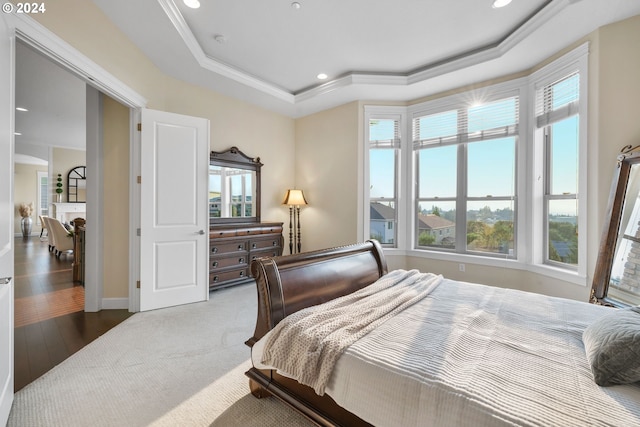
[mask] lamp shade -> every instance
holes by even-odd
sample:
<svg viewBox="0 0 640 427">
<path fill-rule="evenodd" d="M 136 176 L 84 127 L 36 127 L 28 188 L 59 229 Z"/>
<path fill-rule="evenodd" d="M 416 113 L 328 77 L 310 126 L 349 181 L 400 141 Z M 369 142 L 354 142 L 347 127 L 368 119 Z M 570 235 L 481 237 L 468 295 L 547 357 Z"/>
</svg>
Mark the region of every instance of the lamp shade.
<svg viewBox="0 0 640 427">
<path fill-rule="evenodd" d="M 290 189 L 286 192 L 284 200 L 282 204 L 292 206 L 307 205 L 307 202 L 302 191 L 297 189 Z"/>
</svg>

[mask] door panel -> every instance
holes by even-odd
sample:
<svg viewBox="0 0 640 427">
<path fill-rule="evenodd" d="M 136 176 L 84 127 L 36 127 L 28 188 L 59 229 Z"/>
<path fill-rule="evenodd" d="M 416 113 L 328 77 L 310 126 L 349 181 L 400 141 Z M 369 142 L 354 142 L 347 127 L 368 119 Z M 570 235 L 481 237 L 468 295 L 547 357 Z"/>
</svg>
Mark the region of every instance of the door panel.
<svg viewBox="0 0 640 427">
<path fill-rule="evenodd" d="M 13 162 L 14 152 L 13 143 L 14 91 L 13 87 L 14 47 L 14 39 L 11 31 L 4 18 L 0 15 L 0 425 L 6 425 L 13 400 L 14 378 L 13 373 L 13 347 L 14 343 L 13 326 L 14 315 L 13 296 L 13 280 L 8 280 L 6 284 L 4 278 L 13 278 L 14 268 L 13 243 L 13 223 L 14 219 L 13 210 L 14 203 L 13 196 Z"/>
<path fill-rule="evenodd" d="M 209 120 L 151 110 L 142 109 L 141 161 L 141 264 L 140 307 L 142 311 L 206 300 L 208 296 L 208 177 L 209 153 Z"/>
</svg>

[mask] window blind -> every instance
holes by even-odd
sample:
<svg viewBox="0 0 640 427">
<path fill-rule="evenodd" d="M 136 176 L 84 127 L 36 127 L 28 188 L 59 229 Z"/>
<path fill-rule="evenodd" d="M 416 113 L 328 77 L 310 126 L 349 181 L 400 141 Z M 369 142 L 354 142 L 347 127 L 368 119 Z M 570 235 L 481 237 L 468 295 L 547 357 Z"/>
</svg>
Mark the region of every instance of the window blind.
<svg viewBox="0 0 640 427">
<path fill-rule="evenodd" d="M 517 135 L 519 131 L 519 98 L 515 96 L 480 105 L 462 106 L 456 109 L 418 117 L 413 119 L 413 143 L 414 149 L 419 149 L 434 145 L 449 145 L 508 137 Z"/>
<path fill-rule="evenodd" d="M 369 138 L 370 148 L 400 148 L 400 137 L 399 120 L 389 119 L 371 119 L 369 123 Z"/>
<path fill-rule="evenodd" d="M 579 74 L 576 72 L 541 88 L 537 90 L 536 95 L 535 116 L 536 114 L 536 126 L 539 128 L 546 126 L 579 113 Z"/>
</svg>

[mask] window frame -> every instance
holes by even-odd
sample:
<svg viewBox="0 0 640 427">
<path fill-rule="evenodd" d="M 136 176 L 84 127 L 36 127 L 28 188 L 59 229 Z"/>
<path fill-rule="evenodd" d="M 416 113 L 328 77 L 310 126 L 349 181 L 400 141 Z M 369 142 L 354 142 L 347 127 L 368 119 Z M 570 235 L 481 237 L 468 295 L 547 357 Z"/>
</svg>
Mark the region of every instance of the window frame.
<svg viewBox="0 0 640 427">
<path fill-rule="evenodd" d="M 537 93 L 541 89 L 574 73 L 579 74 L 579 102 L 577 114 L 565 117 L 578 116 L 578 187 L 576 196 L 578 200 L 578 230 L 587 230 L 588 219 L 587 188 L 588 116 L 588 62 L 589 44 L 585 43 L 530 75 L 529 80 L 529 105 L 531 110 L 530 131 L 530 155 L 533 160 L 533 169 L 531 191 L 531 210 L 539 214 L 533 216 L 530 232 L 531 247 L 530 270 L 587 286 L 587 232 L 578 233 L 578 264 L 574 266 L 548 259 L 548 186 L 550 181 L 549 170 L 550 161 L 547 146 L 549 141 L 546 135 L 548 123 L 538 127 L 535 115 Z M 543 177 L 535 180 L 534 177 Z"/>
<path fill-rule="evenodd" d="M 413 206 L 412 219 L 415 232 L 412 236 L 412 250 L 419 251 L 437 252 L 502 259 L 517 259 L 518 250 L 518 215 L 520 211 L 518 194 L 522 193 L 518 183 L 523 181 L 520 176 L 519 147 L 525 136 L 522 113 L 519 108 L 518 127 L 514 150 L 514 166 L 515 170 L 514 195 L 507 197 L 500 196 L 494 197 L 484 197 L 468 196 L 468 148 L 470 144 L 482 143 L 484 141 L 466 141 L 441 144 L 436 146 L 455 146 L 457 150 L 456 158 L 457 164 L 457 185 L 455 197 L 438 198 L 438 200 L 456 203 L 456 247 L 452 249 L 419 246 L 417 231 L 419 221 L 418 212 L 418 205 L 425 200 L 435 202 L 436 198 L 420 198 L 419 189 L 419 150 L 430 148 L 421 148 L 411 147 L 411 154 L 413 158 L 413 171 L 414 177 L 412 190 L 414 201 Z M 467 212 L 468 203 L 483 200 L 501 201 L 513 200 L 514 210 L 514 256 L 504 255 L 496 253 L 468 250 L 466 241 L 467 235 Z M 410 109 L 410 121 L 413 132 L 414 120 L 427 116 L 440 114 L 455 110 L 463 113 L 458 115 L 458 129 L 461 121 L 466 119 L 469 109 L 480 103 L 487 104 L 516 97 L 522 105 L 522 95 L 526 89 L 523 79 L 515 79 L 508 82 L 443 98 L 439 100 L 418 105 Z M 502 138 L 498 137 L 486 139 L 489 141 Z"/>
<path fill-rule="evenodd" d="M 395 163 L 396 171 L 394 179 L 394 185 L 395 195 L 393 201 L 396 207 L 395 212 L 395 225 L 394 230 L 395 238 L 393 243 L 380 244 L 384 249 L 395 249 L 402 248 L 405 244 L 406 228 L 401 220 L 405 216 L 406 207 L 399 202 L 403 198 L 405 186 L 403 180 L 404 175 L 402 171 L 407 170 L 404 166 L 404 156 L 406 141 L 406 107 L 364 106 L 364 118 L 363 171 L 362 175 L 363 181 L 362 214 L 363 224 L 361 228 L 365 240 L 370 238 L 370 203 L 378 199 L 371 199 L 369 191 L 370 185 L 370 132 L 370 120 L 391 120 L 398 121 L 398 126 L 400 145 L 395 152 Z"/>
<path fill-rule="evenodd" d="M 49 176 L 47 171 L 36 171 L 37 179 L 37 206 L 36 225 L 43 226 L 40 222 L 40 216 L 49 216 Z M 42 179 L 44 178 L 47 180 L 45 188 L 43 192 L 42 183 Z M 46 197 L 46 206 L 42 206 L 43 195 Z"/>
<path fill-rule="evenodd" d="M 398 241 L 394 248 L 384 248 L 387 254 L 482 265 L 484 266 L 525 270 L 575 284 L 587 286 L 587 234 L 582 232 L 578 241 L 579 255 L 577 269 L 568 269 L 544 262 L 545 242 L 543 238 L 543 180 L 539 179 L 544 172 L 544 153 L 539 142 L 543 132 L 536 127 L 535 108 L 536 89 L 541 85 L 568 75 L 567 69 L 577 71 L 580 75 L 579 146 L 578 160 L 579 174 L 578 194 L 579 198 L 578 230 L 587 230 L 587 155 L 588 63 L 589 43 L 587 42 L 525 76 L 440 98 L 406 106 L 364 105 L 364 140 L 359 149 L 361 159 L 359 187 L 360 206 L 359 211 L 359 237 L 366 239 L 369 232 L 369 210 L 368 188 L 369 184 L 368 133 L 369 117 L 373 114 L 383 117 L 393 115 L 401 115 L 405 124 L 401 141 L 400 166 L 397 171 L 398 194 L 398 221 L 396 225 Z M 413 119 L 416 115 L 424 115 L 455 108 L 456 104 L 474 97 L 488 94 L 487 100 L 507 97 L 509 91 L 519 94 L 520 112 L 518 139 L 516 150 L 516 196 L 514 226 L 516 259 L 490 256 L 486 253 L 463 253 L 416 249 L 416 221 L 418 202 L 416 184 L 417 174 L 412 143 Z"/>
</svg>

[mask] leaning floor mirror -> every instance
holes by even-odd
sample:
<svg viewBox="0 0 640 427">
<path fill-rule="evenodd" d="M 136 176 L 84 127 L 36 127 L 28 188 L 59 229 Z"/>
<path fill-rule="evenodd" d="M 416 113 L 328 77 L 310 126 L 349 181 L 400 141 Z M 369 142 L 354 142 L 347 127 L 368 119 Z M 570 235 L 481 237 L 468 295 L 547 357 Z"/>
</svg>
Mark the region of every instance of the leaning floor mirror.
<svg viewBox="0 0 640 427">
<path fill-rule="evenodd" d="M 617 161 L 608 207 L 605 218 L 605 227 L 602 237 L 592 285 L 591 302 L 605 305 L 620 306 L 640 305 L 640 146 L 627 146 L 622 149 Z"/>
</svg>

